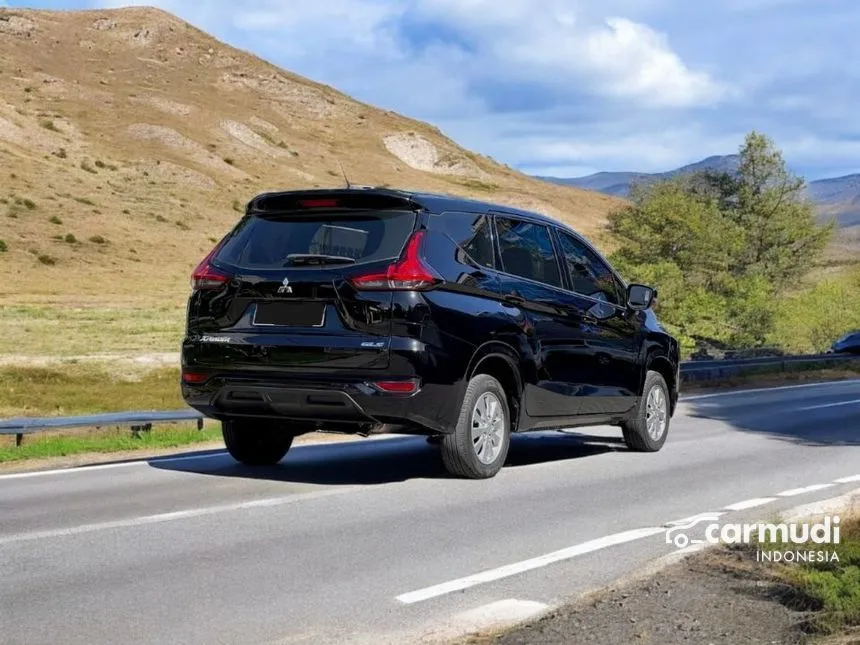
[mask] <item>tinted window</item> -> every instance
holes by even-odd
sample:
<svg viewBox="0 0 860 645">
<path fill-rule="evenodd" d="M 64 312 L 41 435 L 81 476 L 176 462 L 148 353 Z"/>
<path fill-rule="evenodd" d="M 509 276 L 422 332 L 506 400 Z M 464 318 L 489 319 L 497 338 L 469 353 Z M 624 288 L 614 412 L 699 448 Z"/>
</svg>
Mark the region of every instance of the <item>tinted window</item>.
<svg viewBox="0 0 860 645">
<path fill-rule="evenodd" d="M 493 268 L 494 266 L 493 248 L 490 227 L 490 219 L 487 215 L 461 212 L 447 212 L 440 216 L 433 216 L 431 220 L 431 228 L 440 232 L 447 236 L 456 244 L 478 265 Z"/>
<path fill-rule="evenodd" d="M 578 293 L 617 304 L 621 304 L 616 279 L 608 266 L 590 249 L 582 242 L 563 232 L 559 231 L 561 248 L 574 291 Z"/>
<path fill-rule="evenodd" d="M 524 221 L 496 217 L 496 225 L 504 270 L 508 273 L 558 287 L 562 286 L 560 275 L 548 227 Z"/>
<path fill-rule="evenodd" d="M 296 255 L 316 255 L 331 256 L 344 262 L 371 262 L 399 256 L 408 237 L 413 230 L 415 216 L 412 212 L 387 211 L 383 212 L 364 212 L 360 214 L 324 213 L 276 218 L 251 217 L 242 221 L 217 256 L 218 260 L 243 268 L 278 268 L 294 264 Z"/>
</svg>

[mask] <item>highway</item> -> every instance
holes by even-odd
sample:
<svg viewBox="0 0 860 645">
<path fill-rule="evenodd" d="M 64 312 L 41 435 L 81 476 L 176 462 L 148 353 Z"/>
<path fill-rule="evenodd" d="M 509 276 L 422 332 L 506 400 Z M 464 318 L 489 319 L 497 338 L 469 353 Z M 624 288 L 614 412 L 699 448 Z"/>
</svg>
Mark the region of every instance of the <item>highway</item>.
<svg viewBox="0 0 860 645">
<path fill-rule="evenodd" d="M 255 472 L 236 464 L 220 451 L 61 471 L 0 475 L 0 641 L 3 645 L 133 643 L 183 644 L 406 643 L 450 637 L 494 615 L 521 616 L 606 584 L 675 549 L 665 542 L 664 523 L 711 511 L 724 511 L 724 518 L 771 518 L 773 511 L 832 497 L 860 487 L 860 379 L 829 384 L 683 397 L 662 452 L 651 454 L 628 453 L 614 427 L 514 436 L 508 464 L 496 478 L 479 482 L 446 478 L 433 447 L 420 438 L 399 437 L 295 447 L 279 466 Z"/>
</svg>

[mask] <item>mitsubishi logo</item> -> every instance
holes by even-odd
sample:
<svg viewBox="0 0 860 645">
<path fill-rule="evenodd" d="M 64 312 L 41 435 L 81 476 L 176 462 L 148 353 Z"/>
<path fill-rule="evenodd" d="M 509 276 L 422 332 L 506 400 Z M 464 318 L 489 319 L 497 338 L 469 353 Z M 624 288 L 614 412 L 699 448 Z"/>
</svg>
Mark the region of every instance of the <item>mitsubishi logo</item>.
<svg viewBox="0 0 860 645">
<path fill-rule="evenodd" d="M 288 293 L 292 293 L 292 288 L 289 284 L 289 278 L 285 277 L 282 282 L 282 285 L 278 288 L 277 293 L 279 294 Z"/>
</svg>

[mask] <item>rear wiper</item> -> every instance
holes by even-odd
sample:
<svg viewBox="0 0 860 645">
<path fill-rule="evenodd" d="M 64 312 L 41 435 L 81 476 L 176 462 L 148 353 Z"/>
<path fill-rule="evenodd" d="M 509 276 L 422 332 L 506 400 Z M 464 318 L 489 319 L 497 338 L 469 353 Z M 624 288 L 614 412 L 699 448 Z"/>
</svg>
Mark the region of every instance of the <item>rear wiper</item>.
<svg viewBox="0 0 860 645">
<path fill-rule="evenodd" d="M 287 261 L 283 266 L 291 266 L 317 264 L 351 264 L 356 263 L 354 259 L 349 257 L 343 256 L 320 254 L 291 254 L 287 256 Z"/>
</svg>

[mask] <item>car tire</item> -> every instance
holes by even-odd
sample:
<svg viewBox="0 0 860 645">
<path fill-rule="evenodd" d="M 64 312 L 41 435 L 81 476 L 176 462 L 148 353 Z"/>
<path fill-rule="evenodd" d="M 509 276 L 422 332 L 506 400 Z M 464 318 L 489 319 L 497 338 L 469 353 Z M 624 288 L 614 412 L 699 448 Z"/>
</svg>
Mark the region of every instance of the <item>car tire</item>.
<svg viewBox="0 0 860 645">
<path fill-rule="evenodd" d="M 261 420 L 224 420 L 222 424 L 222 435 L 228 452 L 236 461 L 249 466 L 264 466 L 276 464 L 287 454 L 295 436 L 285 428 L 284 424 Z"/>
<path fill-rule="evenodd" d="M 468 383 L 455 430 L 441 439 L 441 454 L 444 467 L 451 474 L 458 477 L 472 479 L 487 479 L 496 475 L 504 465 L 509 450 L 511 430 L 511 418 L 506 394 L 499 381 L 487 374 L 480 374 L 473 377 Z"/>
<path fill-rule="evenodd" d="M 655 452 L 661 449 L 668 435 L 670 416 L 670 407 L 669 390 L 662 375 L 654 371 L 648 371 L 640 400 L 630 419 L 622 423 L 622 428 L 624 440 L 629 449 L 638 452 Z"/>
</svg>

